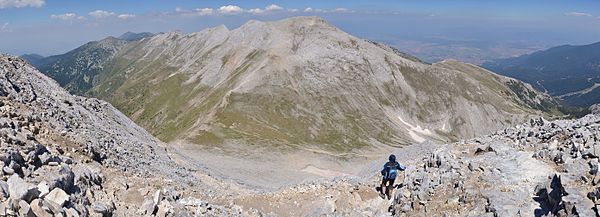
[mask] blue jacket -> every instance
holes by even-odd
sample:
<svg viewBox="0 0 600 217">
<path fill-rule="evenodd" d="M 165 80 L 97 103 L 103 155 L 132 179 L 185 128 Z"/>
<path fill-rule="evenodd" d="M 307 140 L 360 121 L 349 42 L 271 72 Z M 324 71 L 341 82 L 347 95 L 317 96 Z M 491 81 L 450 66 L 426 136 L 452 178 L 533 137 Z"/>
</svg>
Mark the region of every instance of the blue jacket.
<svg viewBox="0 0 600 217">
<path fill-rule="evenodd" d="M 388 178 L 387 176 L 390 170 L 394 169 L 397 170 L 403 171 L 407 168 L 406 167 L 402 165 L 395 161 L 391 162 L 392 161 L 385 163 L 382 170 L 381 171 L 381 175 L 385 177 L 383 178 Z M 393 178 L 395 178 L 394 176 Z"/>
</svg>

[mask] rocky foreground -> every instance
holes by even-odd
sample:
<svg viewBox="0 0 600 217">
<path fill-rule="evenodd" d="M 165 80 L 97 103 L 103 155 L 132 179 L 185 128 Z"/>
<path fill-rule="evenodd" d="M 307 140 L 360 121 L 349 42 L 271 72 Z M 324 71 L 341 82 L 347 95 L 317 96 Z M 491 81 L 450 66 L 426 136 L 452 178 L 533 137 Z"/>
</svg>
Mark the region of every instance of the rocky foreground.
<svg viewBox="0 0 600 217">
<path fill-rule="evenodd" d="M 441 147 L 430 155 L 412 165 L 412 169 L 408 170 L 404 184 L 397 192 L 392 208 L 393 213 L 413 215 L 418 213 L 423 215 L 436 214 L 457 214 L 463 216 L 539 216 L 543 215 L 554 216 L 598 216 L 597 201 L 600 197 L 598 170 L 598 156 L 600 156 L 600 116 L 589 115 L 577 120 L 562 120 L 549 122 L 541 118 L 531 120 L 527 123 L 498 132 L 492 135 Z"/>
<path fill-rule="evenodd" d="M 380 181 L 378 170 L 383 161 L 374 163 L 366 168 L 362 177 L 341 177 L 335 180 L 309 183 L 263 195 L 257 195 L 238 201 L 239 204 L 253 205 L 252 201 L 269 201 L 260 210 L 281 215 L 291 214 L 298 215 L 387 216 L 391 215 L 400 216 L 598 216 L 597 204 L 600 203 L 600 182 L 598 174 L 598 158 L 600 154 L 600 115 L 592 114 L 576 120 L 547 121 L 541 118 L 533 119 L 521 125 L 503 130 L 491 135 L 446 145 L 424 144 L 416 145 L 400 150 L 397 154 L 401 163 L 408 165 L 404 175 L 400 175 L 396 182 L 398 186 L 391 201 L 380 199 L 375 190 Z"/>
</svg>

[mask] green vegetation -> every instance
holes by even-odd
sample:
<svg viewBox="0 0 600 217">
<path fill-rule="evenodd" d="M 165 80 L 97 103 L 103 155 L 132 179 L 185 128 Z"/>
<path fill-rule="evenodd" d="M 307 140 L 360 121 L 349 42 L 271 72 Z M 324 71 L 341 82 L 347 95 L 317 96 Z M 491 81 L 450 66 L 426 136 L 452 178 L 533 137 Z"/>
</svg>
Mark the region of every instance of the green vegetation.
<svg viewBox="0 0 600 217">
<path fill-rule="evenodd" d="M 55 80 L 66 89 L 73 94 L 82 95 L 95 86 L 96 78 L 103 73 L 103 66 L 120 48 L 126 44 L 126 41 L 110 37 L 99 41 L 90 42 L 76 49 L 64 54 L 43 58 L 33 62 L 35 67 L 42 72 Z"/>
<path fill-rule="evenodd" d="M 521 82 L 511 80 L 505 83 L 511 89 L 513 93 L 515 93 L 522 103 L 523 102 L 528 107 L 547 112 L 558 113 L 557 104 L 552 101 L 541 99 L 540 98 L 541 102 L 536 102 L 537 98 L 537 93 L 530 89 L 525 87 L 525 85 Z"/>
<path fill-rule="evenodd" d="M 534 100 L 538 95 L 517 82 L 504 84 L 502 78 L 470 65 L 449 63 L 438 67 L 395 60 L 400 56 L 415 61 L 421 61 L 384 45 L 375 44 L 385 49 L 381 56 L 329 56 L 323 60 L 310 59 L 291 68 L 277 60 L 288 60 L 277 49 L 268 51 L 250 47 L 232 48 L 231 44 L 213 46 L 199 38 L 178 37 L 175 33 L 172 38 L 162 42 L 152 42 L 151 46 L 142 42 L 132 42 L 123 47 L 94 74 L 84 74 L 67 84 L 82 87 L 87 95 L 107 100 L 141 126 L 165 142 L 184 140 L 201 145 L 214 146 L 239 142 L 245 144 L 286 149 L 292 147 L 313 147 L 338 153 L 371 147 L 373 142 L 397 146 L 407 145 L 412 141 L 407 132 L 401 129 L 408 127 L 396 118 L 401 114 L 409 123 L 429 129 L 445 139 L 457 139 L 477 121 L 460 109 L 482 107 L 478 112 L 497 114 L 534 112 L 529 107 L 519 105 L 547 106 Z M 330 42 L 334 45 L 339 45 L 342 52 L 363 48 L 365 42 L 352 38 Z M 191 40 L 199 46 L 212 46 L 188 51 L 187 44 L 175 40 Z M 436 124 L 444 122 L 451 125 L 452 132 L 442 132 Z M 493 116 L 495 123 L 506 121 L 501 117 Z M 299 49 L 300 44 L 294 43 L 291 49 Z M 315 37 L 309 34 L 301 37 Z"/>
</svg>

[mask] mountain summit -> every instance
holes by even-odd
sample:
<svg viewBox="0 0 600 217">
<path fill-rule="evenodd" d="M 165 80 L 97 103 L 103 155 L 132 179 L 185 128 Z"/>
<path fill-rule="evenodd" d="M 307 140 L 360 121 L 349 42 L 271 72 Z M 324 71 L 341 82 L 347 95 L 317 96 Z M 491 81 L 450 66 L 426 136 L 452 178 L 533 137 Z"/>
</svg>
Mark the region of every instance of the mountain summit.
<svg viewBox="0 0 600 217">
<path fill-rule="evenodd" d="M 427 140 L 444 141 L 489 133 L 531 116 L 549 112 L 553 107 L 553 101 L 519 81 L 494 74 L 476 66 L 454 61 L 446 61 L 431 65 L 425 64 L 390 47 L 351 36 L 318 17 L 298 17 L 271 22 L 251 21 L 233 30 L 220 26 L 189 34 L 169 32 L 125 44 L 95 68 L 97 72 L 89 79 L 91 86 L 67 86 L 67 88 L 109 101 L 139 124 L 164 141 L 179 141 L 204 145 L 246 144 L 305 147 L 342 151 L 382 145 L 399 146 Z M 50 67 L 40 69 L 49 76 L 68 79 L 77 75 Z"/>
</svg>

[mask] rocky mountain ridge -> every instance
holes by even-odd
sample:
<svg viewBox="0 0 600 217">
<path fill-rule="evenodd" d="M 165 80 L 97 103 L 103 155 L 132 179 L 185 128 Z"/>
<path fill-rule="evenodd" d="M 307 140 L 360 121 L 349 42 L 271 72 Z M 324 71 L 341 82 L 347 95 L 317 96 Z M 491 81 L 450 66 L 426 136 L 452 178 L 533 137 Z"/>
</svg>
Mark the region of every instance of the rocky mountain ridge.
<svg viewBox="0 0 600 217">
<path fill-rule="evenodd" d="M 33 56 L 24 56 L 29 62 L 37 68 L 42 71 L 55 80 L 62 86 L 69 90 L 73 94 L 81 95 L 96 84 L 95 78 L 102 72 L 105 63 L 109 61 L 121 48 L 127 44 L 144 38 L 153 36 L 154 34 L 146 32 L 142 33 L 136 33 L 128 32 L 118 37 L 111 36 L 101 40 L 90 42 L 64 54 L 45 57 Z"/>
<path fill-rule="evenodd" d="M 428 140 L 451 141 L 485 134 L 521 121 L 532 115 L 557 113 L 552 100 L 521 82 L 496 75 L 477 67 L 454 61 L 439 64 L 429 65 L 389 47 L 351 36 L 317 17 L 297 17 L 273 22 L 251 21 L 236 29 L 229 30 L 224 25 L 189 34 L 174 32 L 161 34 L 125 45 L 104 64 L 100 65 L 92 86 L 87 95 L 107 100 L 154 135 L 166 142 L 181 142 L 213 147 L 263 146 L 288 148 L 319 149 L 334 152 L 346 152 L 366 148 L 403 146 Z M 56 73 L 42 69 L 47 74 Z"/>
</svg>

